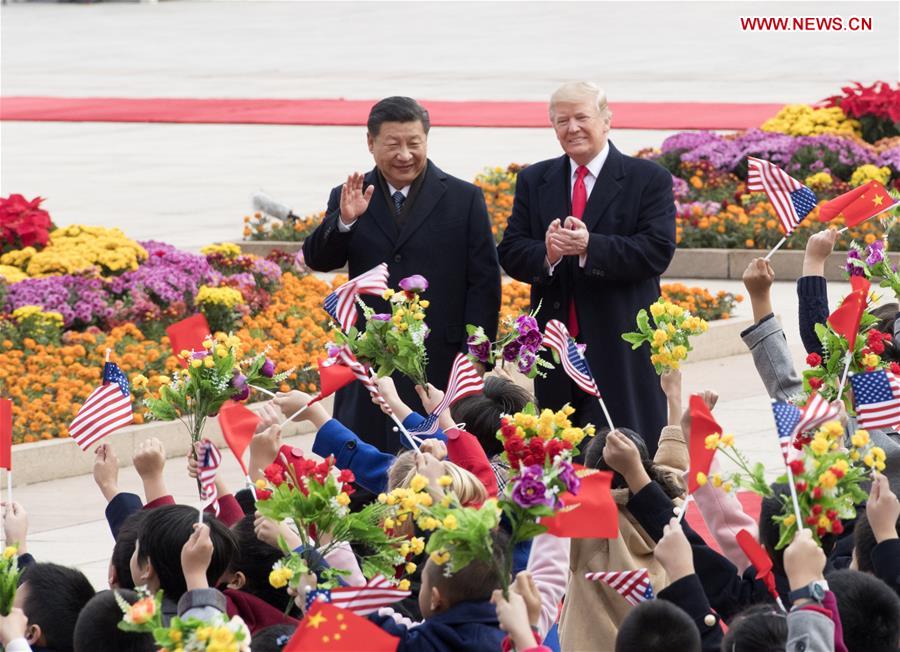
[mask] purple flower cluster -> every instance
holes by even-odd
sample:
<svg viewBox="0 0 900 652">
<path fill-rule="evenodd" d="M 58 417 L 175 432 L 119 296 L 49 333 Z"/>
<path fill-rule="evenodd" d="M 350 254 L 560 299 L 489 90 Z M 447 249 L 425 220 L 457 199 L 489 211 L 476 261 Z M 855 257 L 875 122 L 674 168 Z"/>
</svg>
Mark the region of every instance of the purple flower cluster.
<svg viewBox="0 0 900 652">
<path fill-rule="evenodd" d="M 46 311 L 55 311 L 62 314 L 65 328 L 94 326 L 104 326 L 114 315 L 114 308 L 110 306 L 102 279 L 68 275 L 27 279 L 8 286 L 5 300 L 4 311 L 9 312 L 26 305 L 39 305 Z"/>
<path fill-rule="evenodd" d="M 701 131 L 697 132 L 681 132 L 673 135 L 664 140 L 660 148 L 663 154 L 680 150 L 692 150 L 710 143 L 721 139 L 720 135 L 707 131 Z"/>
<path fill-rule="evenodd" d="M 866 251 L 867 256 L 866 263 L 870 266 L 876 265 L 885 259 L 884 244 L 883 240 L 875 240 L 873 243 L 867 246 Z"/>
<path fill-rule="evenodd" d="M 547 489 L 543 476 L 543 468 L 539 465 L 532 465 L 521 469 L 520 475 L 514 481 L 514 487 L 512 491 L 512 499 L 519 506 L 525 509 L 540 505 L 554 506 L 554 496 Z"/>
<path fill-rule="evenodd" d="M 130 271 L 109 281 L 109 292 L 118 297 L 127 296 L 136 301 L 144 300 L 162 306 L 180 302 L 191 302 L 202 284 L 210 282 L 213 276 L 213 271 L 205 257 L 181 251 L 170 245 L 154 241 L 147 241 L 139 243 L 148 251 L 148 259 L 136 270 Z"/>
<path fill-rule="evenodd" d="M 492 342 L 483 335 L 472 335 L 467 338 L 468 353 L 474 357 L 479 361 L 483 363 L 489 363 L 491 359 Z"/>
<path fill-rule="evenodd" d="M 862 257 L 859 251 L 855 249 L 849 249 L 847 257 L 847 262 L 845 265 L 846 272 L 851 276 L 864 276 L 865 274 L 864 270 L 859 266 L 851 262 L 851 260 L 862 260 Z"/>
<path fill-rule="evenodd" d="M 537 321 L 532 315 L 521 315 L 516 319 L 515 326 L 516 337 L 505 345 L 502 352 L 503 359 L 508 362 L 516 362 L 518 370 L 524 374 L 530 373 L 537 359 L 537 353 L 542 344 L 543 338 Z"/>
</svg>

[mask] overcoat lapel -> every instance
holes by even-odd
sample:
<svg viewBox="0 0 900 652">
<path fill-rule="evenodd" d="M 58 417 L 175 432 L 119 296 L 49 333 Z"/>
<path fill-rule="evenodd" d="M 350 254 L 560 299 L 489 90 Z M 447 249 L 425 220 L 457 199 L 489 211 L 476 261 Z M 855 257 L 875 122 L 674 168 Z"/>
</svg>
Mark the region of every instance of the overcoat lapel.
<svg viewBox="0 0 900 652">
<path fill-rule="evenodd" d="M 595 228 L 601 220 L 611 203 L 622 190 L 622 186 L 620 182 L 624 177 L 623 157 L 610 141 L 610 151 L 591 192 L 586 205 L 583 219 L 589 232 L 596 232 Z M 599 231 L 607 233 L 613 232 L 611 220 L 606 222 Z"/>
<path fill-rule="evenodd" d="M 415 199 L 410 212 L 407 216 L 400 230 L 396 243 L 398 248 L 420 227 L 431 214 L 446 191 L 446 175 L 429 160 L 423 183 Z"/>
<path fill-rule="evenodd" d="M 372 198 L 369 204 L 368 211 L 374 221 L 384 232 L 392 242 L 396 242 L 399 233 L 396 221 L 393 214 L 393 206 L 389 207 L 376 170 L 374 169 L 365 175 L 364 186 L 375 185 L 375 190 Z"/>
</svg>

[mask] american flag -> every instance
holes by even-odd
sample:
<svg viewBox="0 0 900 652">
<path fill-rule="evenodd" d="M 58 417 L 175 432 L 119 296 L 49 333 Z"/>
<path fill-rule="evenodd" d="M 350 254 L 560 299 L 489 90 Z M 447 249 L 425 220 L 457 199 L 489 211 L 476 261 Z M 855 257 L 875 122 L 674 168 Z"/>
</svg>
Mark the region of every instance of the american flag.
<svg viewBox="0 0 900 652">
<path fill-rule="evenodd" d="M 427 435 L 435 433 L 438 429 L 438 420 L 442 412 L 455 402 L 468 396 L 482 392 L 484 388 L 484 381 L 467 356 L 458 353 L 453 363 L 446 391 L 442 400 L 432 413 L 417 427 L 409 430 L 410 434 Z"/>
<path fill-rule="evenodd" d="M 561 360 L 563 369 L 576 384 L 584 391 L 600 398 L 600 392 L 588 366 L 587 361 L 575 343 L 570 337 L 566 326 L 558 320 L 549 320 L 546 326 L 544 336 L 544 344 L 557 351 Z"/>
<path fill-rule="evenodd" d="M 216 516 L 218 516 L 220 511 L 217 499 L 218 498 L 215 480 L 218 469 L 222 459 L 220 451 L 209 439 L 204 439 L 200 445 L 198 453 L 198 477 L 201 487 L 202 497 L 205 502 L 203 510 L 212 505 Z"/>
<path fill-rule="evenodd" d="M 592 581 L 599 581 L 608 585 L 621 595 L 630 605 L 635 606 L 644 601 L 655 598 L 648 570 L 644 569 L 625 571 L 614 571 L 585 573 L 585 579 Z"/>
<path fill-rule="evenodd" d="M 361 587 L 340 587 L 329 590 L 317 590 L 310 592 L 307 596 L 307 610 L 316 601 L 330 602 L 335 606 L 352 612 L 359 616 L 366 616 L 381 608 L 392 604 L 410 596 L 412 592 L 398 589 L 380 573 Z"/>
<path fill-rule="evenodd" d="M 853 399 L 857 414 L 858 425 L 863 428 L 887 428 L 894 429 L 900 422 L 900 379 L 895 374 L 883 370 L 873 372 L 854 374 L 850 379 L 853 390 Z"/>
<path fill-rule="evenodd" d="M 747 189 L 751 191 L 764 191 L 768 197 L 780 221 L 785 235 L 789 236 L 806 216 L 817 205 L 817 198 L 814 192 L 776 166 L 767 161 L 752 157 L 748 157 Z"/>
<path fill-rule="evenodd" d="M 383 408 L 390 409 L 387 403 L 380 393 L 374 380 L 364 365 L 357 361 L 351 350 L 345 345 L 339 349 L 336 358 L 337 362 L 347 367 L 353 372 L 356 379 L 360 381 L 366 388 L 379 405 Z"/>
<path fill-rule="evenodd" d="M 828 421 L 838 418 L 839 412 L 838 408 L 833 406 L 824 398 L 814 390 L 810 395 L 805 405 L 802 409 L 799 421 L 795 428 L 795 436 L 814 429 Z"/>
<path fill-rule="evenodd" d="M 325 298 L 324 309 L 340 326 L 343 331 L 348 331 L 355 323 L 357 319 L 356 300 L 357 296 L 362 294 L 375 295 L 382 295 L 388 288 L 388 267 L 386 263 L 382 263 L 374 268 L 350 280 L 339 287 Z"/>
<path fill-rule="evenodd" d="M 775 419 L 781 451 L 786 462 L 787 460 L 790 447 L 793 440 L 795 429 L 800 420 L 801 413 L 799 408 L 788 403 L 773 400 L 772 405 L 773 414 Z"/>
<path fill-rule="evenodd" d="M 129 382 L 126 375 L 113 362 L 106 362 L 103 369 L 102 384 L 89 395 L 69 427 L 69 435 L 83 450 L 87 450 L 100 439 L 133 422 L 133 416 Z"/>
</svg>

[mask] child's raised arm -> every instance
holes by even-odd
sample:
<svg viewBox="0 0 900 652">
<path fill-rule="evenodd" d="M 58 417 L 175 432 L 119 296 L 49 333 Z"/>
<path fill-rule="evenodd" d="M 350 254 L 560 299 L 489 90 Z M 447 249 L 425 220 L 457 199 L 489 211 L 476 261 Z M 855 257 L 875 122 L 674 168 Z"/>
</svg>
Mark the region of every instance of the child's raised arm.
<svg viewBox="0 0 900 652">
<path fill-rule="evenodd" d="M 140 444 L 138 450 L 133 457 L 133 464 L 143 483 L 146 503 L 150 504 L 164 497 L 169 495 L 163 475 L 166 460 L 165 449 L 158 438 L 149 438 Z"/>
</svg>

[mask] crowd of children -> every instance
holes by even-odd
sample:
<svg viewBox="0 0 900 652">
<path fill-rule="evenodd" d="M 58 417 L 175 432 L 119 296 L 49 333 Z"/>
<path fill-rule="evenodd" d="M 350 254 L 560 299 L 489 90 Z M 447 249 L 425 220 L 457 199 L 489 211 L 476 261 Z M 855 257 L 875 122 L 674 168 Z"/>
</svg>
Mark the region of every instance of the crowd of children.
<svg viewBox="0 0 900 652">
<path fill-rule="evenodd" d="M 778 530 L 771 518 L 780 510 L 786 486 L 775 486 L 775 497 L 764 499 L 758 523 L 745 513 L 736 497 L 709 483 L 692 494 L 712 541 L 672 516 L 684 502 L 691 414 L 682 404 L 681 375 L 673 371 L 660 379 L 669 404 L 669 422 L 660 435 L 657 453 L 651 458 L 641 435 L 625 428 L 598 432 L 583 450 L 585 467 L 613 472 L 612 494 L 619 511 L 617 539 L 566 539 L 544 532 L 525 544 L 510 545 L 503 523 L 492 534 L 495 560 L 476 560 L 456 572 L 447 574 L 434 557 L 413 553 L 408 598 L 370 614 L 368 620 L 397 639 L 397 651 L 517 651 L 559 650 L 636 652 L 720 650 L 728 652 L 811 651 L 888 652 L 900 647 L 900 440 L 896 432 L 869 432 L 886 452 L 885 472 L 873 475 L 868 499 L 842 533 L 823 536 L 821 546 L 802 528 L 786 548 L 776 549 Z M 222 477 L 217 477 L 217 517 L 175 502 L 166 487 L 166 455 L 159 441 L 149 439 L 135 452 L 133 464 L 143 483 L 144 498 L 118 490 L 118 461 L 107 445 L 97 447 L 93 477 L 107 501 L 106 515 L 113 538 L 107 590 L 96 592 L 82 572 L 32 557 L 28 552 L 28 514 L 18 502 L 5 505 L 4 530 L 22 571 L 10 614 L 0 618 L 0 641 L 7 652 L 39 651 L 122 652 L 159 649 L 150 632 L 122 630 L 123 609 L 161 591 L 161 622 L 238 616 L 250 633 L 250 650 L 263 652 L 287 649 L 308 608 L 305 591 L 315 589 L 316 575 L 329 566 L 347 571 L 341 582 L 361 587 L 366 581 L 351 545 L 330 546 L 324 556 L 305 550 L 312 563 L 308 583 L 296 590 L 269 580 L 274 566 L 291 550 L 304 548 L 292 522 L 274 522 L 258 512 L 251 488 L 232 493 Z M 503 416 L 519 412 L 535 398 L 501 371 L 487 375 L 483 392 L 460 400 L 440 417 L 441 430 L 417 450 L 381 451 L 362 440 L 301 391 L 280 394 L 260 412 L 260 423 L 249 447 L 251 480 L 262 480 L 262 470 L 275 463 L 287 467 L 302 459 L 298 450 L 282 443 L 278 422 L 299 410 L 317 429 L 312 453 L 334 457 L 336 468 L 352 471 L 363 497 L 409 487 L 424 478 L 435 489 L 445 478 L 462 505 L 479 506 L 505 489 L 509 472 L 496 437 Z M 768 261 L 756 259 L 743 276 L 753 307 L 754 325 L 742 334 L 770 397 L 787 400 L 802 389 L 780 324 L 774 313 L 769 290 L 776 276 Z M 810 352 L 819 344 L 812 329 L 829 314 L 822 264 L 834 243 L 833 231 L 811 237 L 798 290 L 801 332 Z M 646 569 L 656 597 L 634 606 L 612 587 L 585 578 L 587 573 Z M 741 528 L 753 533 L 772 558 L 777 599 L 734 539 Z M 401 402 L 389 378 L 377 385 L 390 410 L 409 428 L 424 419 Z M 897 304 L 882 309 L 880 329 L 894 336 Z M 419 394 L 427 413 L 440 403 L 442 393 L 432 386 Z M 247 649 L 244 642 L 209 639 L 207 650 Z M 397 525 L 394 534 L 426 536 L 410 520 Z M 513 568 L 508 592 L 498 569 Z M 900 347 L 890 345 L 884 356 L 900 361 Z M 717 395 L 706 391 L 702 401 L 712 410 Z M 197 463 L 189 456 L 187 473 L 197 476 Z M 315 532 L 321 546 L 328 532 Z M 844 416 L 845 432 L 855 432 Z"/>
</svg>

